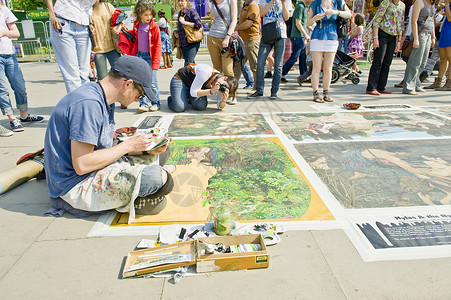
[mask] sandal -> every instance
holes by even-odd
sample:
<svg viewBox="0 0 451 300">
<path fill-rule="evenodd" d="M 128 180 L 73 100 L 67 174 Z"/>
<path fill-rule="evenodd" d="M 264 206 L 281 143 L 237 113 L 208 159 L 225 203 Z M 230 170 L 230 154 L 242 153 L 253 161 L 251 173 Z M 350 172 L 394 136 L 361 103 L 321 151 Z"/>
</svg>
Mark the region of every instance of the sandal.
<svg viewBox="0 0 451 300">
<path fill-rule="evenodd" d="M 319 97 L 319 95 L 318 91 L 313 91 L 313 101 L 319 103 L 324 103 L 324 100 Z"/>
<path fill-rule="evenodd" d="M 328 90 L 324 90 L 323 93 L 323 101 L 328 102 L 333 102 L 333 99 L 330 98 L 328 94 Z"/>
</svg>

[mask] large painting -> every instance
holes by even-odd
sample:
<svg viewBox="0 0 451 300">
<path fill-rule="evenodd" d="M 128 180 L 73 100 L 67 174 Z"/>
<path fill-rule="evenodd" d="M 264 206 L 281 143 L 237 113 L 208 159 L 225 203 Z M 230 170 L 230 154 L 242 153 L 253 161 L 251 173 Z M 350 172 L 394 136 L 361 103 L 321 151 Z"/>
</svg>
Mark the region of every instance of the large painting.
<svg viewBox="0 0 451 300">
<path fill-rule="evenodd" d="M 449 138 L 439 140 L 392 141 L 378 142 L 347 142 L 320 144 L 297 144 L 296 148 L 344 208 L 373 208 L 436 205 L 451 205 L 451 155 Z"/>
<path fill-rule="evenodd" d="M 280 142 L 278 138 L 234 138 L 230 139 L 213 139 L 175 140 L 171 145 L 171 156 L 168 162 L 177 165 L 177 168 L 187 165 L 196 177 L 209 173 L 208 186 L 202 193 L 202 201 L 212 205 L 225 204 L 230 207 L 234 219 L 242 221 L 257 220 L 287 220 L 302 219 L 311 204 L 311 199 L 314 198 L 317 203 L 320 199 L 305 179 Z M 325 211 L 324 215 L 317 219 L 333 219 L 326 207 L 321 203 L 315 207 L 323 207 L 318 211 Z"/>
<path fill-rule="evenodd" d="M 340 112 L 334 113 L 298 113 L 276 114 L 271 117 L 287 137 L 296 141 L 346 140 L 398 139 L 439 137 L 446 136 L 451 136 L 451 120 L 425 112 L 407 110 L 409 111 L 377 112 L 366 112 L 344 113 Z"/>
<path fill-rule="evenodd" d="M 206 136 L 218 136 L 249 135 L 270 135 L 274 134 L 270 126 L 266 122 L 264 118 L 261 114 L 238 114 L 236 115 L 176 115 L 173 120 L 169 129 L 170 136 L 175 137 Z"/>
</svg>

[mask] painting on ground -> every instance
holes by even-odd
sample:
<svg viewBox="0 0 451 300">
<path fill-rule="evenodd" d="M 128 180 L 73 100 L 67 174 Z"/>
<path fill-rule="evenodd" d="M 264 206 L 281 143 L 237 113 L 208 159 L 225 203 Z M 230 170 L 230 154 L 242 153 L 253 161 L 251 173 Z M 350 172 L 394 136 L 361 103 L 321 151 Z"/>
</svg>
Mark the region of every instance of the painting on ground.
<svg viewBox="0 0 451 300">
<path fill-rule="evenodd" d="M 186 167 L 187 171 L 208 181 L 208 186 L 202 190 L 200 198 L 194 201 L 201 201 L 205 204 L 212 205 L 225 204 L 230 207 L 234 219 L 240 221 L 265 220 L 276 220 L 285 221 L 305 219 L 312 220 L 333 220 L 332 215 L 295 164 L 277 137 L 269 138 L 240 138 L 174 140 L 171 145 L 171 153 L 168 163 L 175 164 L 177 168 Z M 177 205 L 186 205 L 184 201 L 177 200 Z"/>
<path fill-rule="evenodd" d="M 173 120 L 170 126 L 169 131 L 170 136 L 175 137 L 206 136 L 243 135 L 272 135 L 274 134 L 270 126 L 266 122 L 264 118 L 261 114 L 236 114 L 234 115 L 176 115 Z"/>
<path fill-rule="evenodd" d="M 348 208 L 372 208 L 437 205 L 451 205 L 451 139 L 440 139 L 438 140 L 423 140 L 372 142 L 344 142 L 321 144 L 296 144 L 296 148 L 343 207 Z"/>
<path fill-rule="evenodd" d="M 428 107 L 423 107 L 426 109 L 433 112 L 449 117 L 451 117 L 451 104 L 450 106 L 446 106 Z"/>
<path fill-rule="evenodd" d="M 298 113 L 276 114 L 271 116 L 275 122 L 288 138 L 297 141 L 343 140 L 397 139 L 420 138 L 451 136 L 451 120 L 425 112 L 417 111 L 407 110 L 390 112 L 384 111 L 357 112 L 315 113 Z"/>
</svg>

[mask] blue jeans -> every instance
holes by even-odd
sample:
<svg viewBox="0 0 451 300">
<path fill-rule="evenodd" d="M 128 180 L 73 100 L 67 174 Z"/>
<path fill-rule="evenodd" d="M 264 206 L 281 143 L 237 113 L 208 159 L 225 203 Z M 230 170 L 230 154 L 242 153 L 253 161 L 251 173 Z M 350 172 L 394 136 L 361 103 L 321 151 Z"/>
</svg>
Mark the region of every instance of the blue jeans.
<svg viewBox="0 0 451 300">
<path fill-rule="evenodd" d="M 144 197 L 155 193 L 163 186 L 162 179 L 162 168 L 158 165 L 151 165 L 145 167 L 142 172 L 141 176 L 141 180 L 138 197 Z"/>
<path fill-rule="evenodd" d="M 174 76 L 171 81 L 170 86 L 170 92 L 171 96 L 168 97 L 168 107 L 172 110 L 176 112 L 182 112 L 188 109 L 189 105 L 192 105 L 193 109 L 201 111 L 205 110 L 207 106 L 207 96 L 199 97 L 192 97 L 190 94 L 190 90 L 178 77 Z"/>
<path fill-rule="evenodd" d="M 185 66 L 190 63 L 195 63 L 195 58 L 199 49 L 200 45 L 200 42 L 196 42 L 198 43 L 189 43 L 186 47 L 182 47 L 182 51 L 185 60 L 184 65 Z"/>
<path fill-rule="evenodd" d="M 264 68 L 266 64 L 266 60 L 271 49 L 274 48 L 274 56 L 275 62 L 274 69 L 274 73 L 272 81 L 271 94 L 276 94 L 279 89 L 280 82 L 282 75 L 282 69 L 283 59 L 285 47 L 285 38 L 283 38 L 272 44 L 268 44 L 262 41 L 261 39 L 260 43 L 257 62 L 257 67 L 256 92 L 263 93 L 264 87 Z"/>
<path fill-rule="evenodd" d="M 87 25 L 80 25 L 74 22 L 61 18 L 58 19 L 65 24 L 62 28 L 62 34 L 55 30 L 50 22 L 50 36 L 56 58 L 68 93 L 79 87 L 88 81 L 90 67 L 89 63 L 90 59 L 91 43 L 89 38 L 88 27 Z"/>
<path fill-rule="evenodd" d="M 159 95 L 159 91 L 157 79 L 157 71 L 159 70 L 154 70 L 152 69 L 152 79 L 151 88 L 157 99 L 151 100 L 151 105 L 156 105 L 160 107 Z M 136 56 L 141 58 L 145 60 L 149 65 L 152 68 L 152 61 L 149 52 L 142 52 L 138 51 L 136 55 Z M 146 97 L 142 97 L 144 98 L 140 99 L 139 103 L 140 107 L 142 104 L 148 105 L 149 99 Z"/>
<path fill-rule="evenodd" d="M 298 59 L 299 57 L 299 67 L 300 75 L 302 75 L 306 70 L 307 72 L 306 61 L 305 46 L 303 37 L 298 38 L 292 37 L 294 38 L 290 38 L 292 43 L 292 53 L 290 57 L 288 59 L 283 66 L 282 72 L 282 76 L 285 76 L 293 66 Z M 301 55 L 303 51 L 303 58 L 299 56 L 301 56 Z"/>
<path fill-rule="evenodd" d="M 247 62 L 244 67 L 243 70 L 243 75 L 245 79 L 247 87 L 248 86 L 253 86 L 254 84 L 254 82 L 252 74 L 250 70 L 249 63 Z"/>
<path fill-rule="evenodd" d="M 24 111 L 28 109 L 27 102 L 27 96 L 24 78 L 16 58 L 14 54 L 8 55 L 0 54 L 0 107 L 4 115 L 9 115 L 13 114 L 13 111 L 9 94 L 8 84 L 6 80 L 7 78 L 14 92 L 15 96 L 16 105 L 19 110 Z"/>
<path fill-rule="evenodd" d="M 350 36 L 348 36 L 344 38 L 339 40 L 339 44 L 338 49 L 346 54 L 350 53 L 348 48 L 350 41 Z"/>
<path fill-rule="evenodd" d="M 107 59 L 108 61 L 110 66 L 112 66 L 116 60 L 116 59 L 120 57 L 120 53 L 115 50 L 112 50 L 112 51 L 104 53 L 96 53 L 95 58 L 94 60 L 97 72 L 97 76 L 99 81 L 106 77 L 109 69 L 107 67 Z"/>
</svg>

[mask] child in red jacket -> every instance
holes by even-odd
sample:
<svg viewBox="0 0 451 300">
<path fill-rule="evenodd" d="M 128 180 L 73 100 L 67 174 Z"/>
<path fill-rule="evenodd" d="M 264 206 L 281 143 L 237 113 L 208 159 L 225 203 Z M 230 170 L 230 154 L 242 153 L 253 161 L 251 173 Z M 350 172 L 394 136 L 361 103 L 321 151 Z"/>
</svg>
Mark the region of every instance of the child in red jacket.
<svg viewBox="0 0 451 300">
<path fill-rule="evenodd" d="M 148 104 L 149 100 L 145 97 L 140 100 L 138 112 L 158 111 L 160 107 L 159 96 L 159 92 L 157 80 L 157 72 L 159 67 L 162 51 L 161 39 L 160 34 L 160 30 L 154 19 L 156 12 L 154 5 L 147 0 L 139 0 L 135 6 L 134 11 L 136 18 L 132 32 L 133 36 L 137 39 L 132 48 L 131 54 L 144 59 L 152 67 L 152 82 L 151 86 L 156 99 L 151 99 L 151 105 Z"/>
</svg>

